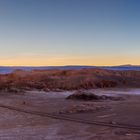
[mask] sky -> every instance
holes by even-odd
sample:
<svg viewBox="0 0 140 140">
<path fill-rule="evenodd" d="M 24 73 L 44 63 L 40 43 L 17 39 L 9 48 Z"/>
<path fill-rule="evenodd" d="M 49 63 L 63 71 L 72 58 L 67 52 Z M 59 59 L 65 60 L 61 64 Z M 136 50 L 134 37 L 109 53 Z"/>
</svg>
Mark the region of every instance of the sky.
<svg viewBox="0 0 140 140">
<path fill-rule="evenodd" d="M 0 0 L 0 66 L 49 66 L 72 65 L 89 65 L 104 66 L 129 64 L 136 65 L 140 65 L 140 0 Z"/>
</svg>

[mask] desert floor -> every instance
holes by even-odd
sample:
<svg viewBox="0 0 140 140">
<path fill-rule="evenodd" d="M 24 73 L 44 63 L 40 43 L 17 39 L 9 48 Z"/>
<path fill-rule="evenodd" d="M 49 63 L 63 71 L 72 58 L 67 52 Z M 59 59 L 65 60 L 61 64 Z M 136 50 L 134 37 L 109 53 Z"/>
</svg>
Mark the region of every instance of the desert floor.
<svg viewBox="0 0 140 140">
<path fill-rule="evenodd" d="M 89 91 L 102 95 L 114 96 L 118 96 L 123 98 L 123 100 L 113 101 L 114 100 L 94 101 L 87 101 L 65 100 L 66 97 L 73 93 L 68 91 L 60 92 L 27 91 L 26 93 L 0 93 L 0 140 L 140 140 L 140 89 L 105 89 L 103 90 L 97 89 Z M 112 127 L 81 123 L 60 119 L 56 119 L 45 116 L 38 115 L 33 112 L 41 112 L 42 115 L 47 113 L 56 115 L 61 116 L 68 116 L 68 117 L 80 120 L 103 122 L 114 125 L 118 124 L 137 127 L 139 130 Z M 11 109 L 6 108 L 6 106 L 16 108 L 20 110 L 18 111 Z M 26 113 L 21 111 L 26 110 L 32 113 Z"/>
</svg>

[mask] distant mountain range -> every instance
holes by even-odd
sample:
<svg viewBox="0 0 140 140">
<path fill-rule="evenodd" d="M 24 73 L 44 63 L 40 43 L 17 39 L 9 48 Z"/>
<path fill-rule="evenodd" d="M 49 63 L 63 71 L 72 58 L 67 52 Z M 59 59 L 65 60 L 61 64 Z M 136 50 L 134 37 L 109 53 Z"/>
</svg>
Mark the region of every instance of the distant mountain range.
<svg viewBox="0 0 140 140">
<path fill-rule="evenodd" d="M 128 65 L 112 66 L 83 66 L 85 65 L 81 66 L 73 65 L 74 66 L 70 65 L 68 66 L 41 66 L 39 67 L 35 66 L 37 67 L 27 66 L 0 66 L 0 74 L 7 74 L 12 72 L 16 70 L 23 70 L 27 71 L 36 70 L 49 70 L 53 69 L 64 70 L 77 70 L 91 68 L 98 68 L 110 70 L 131 70 L 140 71 L 140 65 Z"/>
</svg>

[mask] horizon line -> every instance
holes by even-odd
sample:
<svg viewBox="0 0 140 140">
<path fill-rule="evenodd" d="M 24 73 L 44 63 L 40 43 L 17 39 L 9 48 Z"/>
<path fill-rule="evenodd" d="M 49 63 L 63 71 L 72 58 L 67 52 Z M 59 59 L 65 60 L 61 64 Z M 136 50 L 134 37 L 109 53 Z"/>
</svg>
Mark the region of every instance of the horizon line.
<svg viewBox="0 0 140 140">
<path fill-rule="evenodd" d="M 18 65 L 0 65 L 0 67 L 66 67 L 79 66 L 80 67 L 81 66 L 94 67 L 109 67 L 122 66 L 140 66 L 140 64 L 136 65 L 130 64 L 122 64 L 118 65 L 39 65 L 41 66 L 33 65 L 34 66 L 30 65 L 20 65 L 22 66 Z"/>
</svg>

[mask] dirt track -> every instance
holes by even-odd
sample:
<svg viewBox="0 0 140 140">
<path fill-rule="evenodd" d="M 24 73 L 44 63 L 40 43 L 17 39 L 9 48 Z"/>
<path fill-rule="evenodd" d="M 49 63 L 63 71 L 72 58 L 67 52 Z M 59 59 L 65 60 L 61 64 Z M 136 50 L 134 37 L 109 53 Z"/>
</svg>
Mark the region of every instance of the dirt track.
<svg viewBox="0 0 140 140">
<path fill-rule="evenodd" d="M 125 129 L 105 127 L 101 126 L 78 123 L 53 119 L 19 112 L 3 108 L 0 108 L 0 140 L 60 140 L 66 140 L 64 139 L 73 140 L 99 140 L 103 139 L 108 140 L 139 140 L 140 135 L 140 131 L 136 131 Z M 16 107 L 32 111 L 48 112 L 51 113 L 59 114 L 59 111 L 72 109 L 70 108 L 74 106 L 78 107 L 84 104 L 89 104 L 93 106 L 106 106 L 107 109 L 99 111 L 80 113 L 74 113 L 66 114 L 77 119 L 84 119 L 90 121 L 96 120 L 101 122 L 101 120 L 106 122 L 126 124 L 135 125 L 140 125 L 139 116 L 140 118 L 140 105 L 139 103 L 140 97 L 135 95 L 131 96 L 125 94 L 129 92 L 128 91 L 121 95 L 126 100 L 120 101 L 114 101 L 94 102 L 68 101 L 64 99 L 67 95 L 71 94 L 70 92 L 64 93 L 66 92 L 56 93 L 48 93 L 32 91 L 24 94 L 9 94 L 1 93 L 0 98 L 0 104 Z M 102 91 L 96 90 L 97 93 L 102 93 L 114 95 L 114 92 L 107 91 Z M 122 91 L 117 90 L 115 93 L 121 93 Z M 131 91 L 132 93 L 135 91 Z"/>
</svg>

